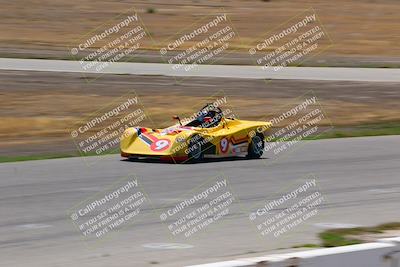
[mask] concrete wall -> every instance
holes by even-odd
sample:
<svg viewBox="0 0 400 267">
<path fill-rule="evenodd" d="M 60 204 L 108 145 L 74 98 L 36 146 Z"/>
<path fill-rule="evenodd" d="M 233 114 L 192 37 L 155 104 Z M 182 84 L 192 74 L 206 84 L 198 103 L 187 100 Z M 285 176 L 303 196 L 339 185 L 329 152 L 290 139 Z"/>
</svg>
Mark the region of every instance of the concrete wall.
<svg viewBox="0 0 400 267">
<path fill-rule="evenodd" d="M 339 247 L 319 249 L 283 254 L 268 255 L 264 257 L 249 258 L 230 261 L 220 262 L 200 265 L 190 266 L 188 267 L 307 267 L 393 267 L 400 267 L 400 237 L 396 238 L 381 239 L 376 242 L 363 244 Z"/>
</svg>

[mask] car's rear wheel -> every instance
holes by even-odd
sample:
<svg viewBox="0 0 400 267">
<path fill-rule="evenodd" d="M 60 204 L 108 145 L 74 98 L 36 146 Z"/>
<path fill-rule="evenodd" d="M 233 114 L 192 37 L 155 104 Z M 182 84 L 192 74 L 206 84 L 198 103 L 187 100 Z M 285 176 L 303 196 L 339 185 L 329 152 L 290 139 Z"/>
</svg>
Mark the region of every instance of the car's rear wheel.
<svg viewBox="0 0 400 267">
<path fill-rule="evenodd" d="M 202 140 L 203 140 L 200 136 L 196 135 L 190 139 L 188 147 L 189 151 L 188 153 L 189 161 L 189 162 L 193 163 L 197 162 L 202 161 L 204 157 L 202 145 Z"/>
<path fill-rule="evenodd" d="M 263 134 L 259 133 L 256 134 L 258 135 L 253 136 L 249 144 L 248 148 L 248 152 L 247 157 L 250 158 L 254 159 L 256 158 L 260 158 L 263 154 L 265 143 Z"/>
</svg>

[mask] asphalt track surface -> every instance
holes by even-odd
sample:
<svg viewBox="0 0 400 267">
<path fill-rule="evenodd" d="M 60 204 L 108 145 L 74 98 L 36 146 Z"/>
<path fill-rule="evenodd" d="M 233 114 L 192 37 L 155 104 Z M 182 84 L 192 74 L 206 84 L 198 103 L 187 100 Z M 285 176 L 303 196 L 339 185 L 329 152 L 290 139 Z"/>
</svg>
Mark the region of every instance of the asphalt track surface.
<svg viewBox="0 0 400 267">
<path fill-rule="evenodd" d="M 84 70 L 78 61 L 56 60 L 26 59 L 0 58 L 0 69 L 5 70 L 44 71 L 69 72 L 98 73 L 121 74 L 150 75 L 181 76 L 206 77 L 245 78 L 252 79 L 273 79 L 318 80 L 345 81 L 391 82 L 400 82 L 400 69 L 364 68 L 344 68 L 336 67 L 332 68 L 326 67 L 288 67 L 275 71 L 271 69 L 265 70 L 258 66 L 211 65 L 200 65 L 193 69 L 187 71 L 183 68 L 176 70 L 173 69 L 173 65 L 156 63 L 113 63 L 98 72 Z"/>
<path fill-rule="evenodd" d="M 317 233 L 323 230 L 326 224 L 370 225 L 399 220 L 400 194 L 400 136 L 387 136 L 305 141 L 293 151 L 277 158 L 269 155 L 259 160 L 213 160 L 205 163 L 180 165 L 151 162 L 136 162 L 122 161 L 118 155 L 83 158 L 72 158 L 0 164 L 0 266 L 180 266 L 267 254 L 280 248 L 287 248 L 299 244 L 318 242 Z M 118 179 L 136 176 L 152 202 L 153 207 L 142 211 L 141 220 L 99 241 L 85 241 L 74 227 L 67 211 L 78 203 L 109 187 Z M 175 206 L 183 194 L 223 172 L 240 203 L 231 204 L 233 213 L 197 235 L 187 238 L 174 239 L 165 225 L 160 222 L 159 216 L 166 206 Z M 284 191 L 311 174 L 315 176 L 321 193 L 326 200 L 317 215 L 311 218 L 280 237 L 263 238 L 254 228 L 248 218 L 252 207 L 267 200 L 281 196 Z M 168 249 L 153 243 L 180 243 L 188 246 Z"/>
</svg>

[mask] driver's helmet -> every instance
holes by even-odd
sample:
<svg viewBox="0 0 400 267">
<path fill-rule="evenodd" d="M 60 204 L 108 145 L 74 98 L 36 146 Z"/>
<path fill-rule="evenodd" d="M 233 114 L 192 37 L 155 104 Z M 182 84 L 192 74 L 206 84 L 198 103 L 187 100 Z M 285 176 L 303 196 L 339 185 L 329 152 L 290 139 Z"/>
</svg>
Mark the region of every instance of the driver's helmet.
<svg viewBox="0 0 400 267">
<path fill-rule="evenodd" d="M 203 123 L 207 123 L 211 124 L 205 127 L 212 127 L 218 125 L 222 117 L 222 110 L 218 107 L 216 107 L 212 104 L 207 104 L 206 106 L 201 109 L 200 114 L 197 119 L 199 122 Z"/>
</svg>

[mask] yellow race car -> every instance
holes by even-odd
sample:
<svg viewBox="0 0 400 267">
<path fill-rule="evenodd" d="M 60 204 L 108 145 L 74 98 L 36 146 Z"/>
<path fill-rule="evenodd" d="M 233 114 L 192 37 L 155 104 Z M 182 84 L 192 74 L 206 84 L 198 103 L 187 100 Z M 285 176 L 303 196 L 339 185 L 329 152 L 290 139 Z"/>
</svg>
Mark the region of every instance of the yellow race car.
<svg viewBox="0 0 400 267">
<path fill-rule="evenodd" d="M 132 159 L 139 158 L 156 158 L 162 160 L 180 162 L 197 162 L 202 160 L 206 157 L 217 157 L 246 156 L 249 158 L 258 158 L 262 156 L 264 148 L 266 132 L 271 126 L 271 122 L 253 121 L 249 121 L 226 117 L 224 113 L 219 107 L 212 104 L 207 104 L 186 123 L 177 116 L 173 117 L 180 122 L 166 129 L 155 129 L 140 127 L 127 128 L 121 138 L 120 144 L 121 156 Z"/>
</svg>

